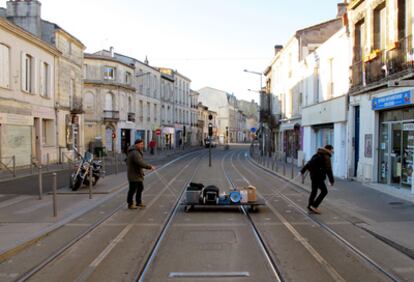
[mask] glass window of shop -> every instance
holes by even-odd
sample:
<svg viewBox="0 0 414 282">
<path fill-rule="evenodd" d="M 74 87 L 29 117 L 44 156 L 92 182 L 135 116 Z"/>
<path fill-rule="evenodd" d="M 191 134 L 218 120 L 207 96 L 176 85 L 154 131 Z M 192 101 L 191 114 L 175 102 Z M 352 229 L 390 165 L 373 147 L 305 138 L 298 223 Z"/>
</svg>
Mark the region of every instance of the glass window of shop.
<svg viewBox="0 0 414 282">
<path fill-rule="evenodd" d="M 329 126 L 329 127 L 314 127 L 316 139 L 316 148 L 320 148 L 325 146 L 326 145 L 330 144 L 332 145 L 334 141 L 334 130 L 333 126 Z"/>
<path fill-rule="evenodd" d="M 379 152 L 379 182 L 405 188 L 411 188 L 412 178 L 414 150 L 414 108 L 405 108 L 401 109 L 385 111 L 380 113 Z"/>
</svg>

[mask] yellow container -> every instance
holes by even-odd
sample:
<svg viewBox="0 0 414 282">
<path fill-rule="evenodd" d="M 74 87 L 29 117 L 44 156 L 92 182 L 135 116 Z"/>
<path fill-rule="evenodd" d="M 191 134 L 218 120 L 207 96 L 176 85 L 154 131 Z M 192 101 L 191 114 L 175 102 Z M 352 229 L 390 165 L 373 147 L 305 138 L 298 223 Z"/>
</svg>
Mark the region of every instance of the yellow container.
<svg viewBox="0 0 414 282">
<path fill-rule="evenodd" d="M 251 185 L 250 185 L 246 188 L 248 197 L 248 202 L 256 202 L 257 200 L 256 191 L 256 187 L 255 187 Z"/>
</svg>

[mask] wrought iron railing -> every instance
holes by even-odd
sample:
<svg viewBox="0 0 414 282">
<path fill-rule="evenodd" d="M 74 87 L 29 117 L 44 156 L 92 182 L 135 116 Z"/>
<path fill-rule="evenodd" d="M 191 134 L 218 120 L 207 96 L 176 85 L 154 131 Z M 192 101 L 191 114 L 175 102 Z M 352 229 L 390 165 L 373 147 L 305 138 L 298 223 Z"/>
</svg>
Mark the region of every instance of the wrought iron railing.
<svg viewBox="0 0 414 282">
<path fill-rule="evenodd" d="M 119 111 L 115 111 L 105 110 L 103 112 L 103 116 L 104 120 L 119 120 Z"/>
</svg>

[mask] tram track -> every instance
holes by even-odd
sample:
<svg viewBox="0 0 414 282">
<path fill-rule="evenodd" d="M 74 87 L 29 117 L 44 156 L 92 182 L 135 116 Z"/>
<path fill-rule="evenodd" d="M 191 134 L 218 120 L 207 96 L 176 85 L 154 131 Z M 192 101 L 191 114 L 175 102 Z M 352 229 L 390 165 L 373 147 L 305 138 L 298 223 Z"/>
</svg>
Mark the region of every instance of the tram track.
<svg viewBox="0 0 414 282">
<path fill-rule="evenodd" d="M 189 180 L 185 182 L 181 192 L 178 196 L 174 205 L 166 219 L 156 240 L 154 245 L 151 249 L 142 269 L 138 273 L 137 277 L 134 277 L 134 281 L 144 281 L 147 274 L 148 270 L 153 262 L 157 254 L 161 244 L 169 228 L 170 227 L 180 205 L 180 202 L 187 186 L 191 182 L 198 170 L 200 163 L 198 163 L 191 176 Z"/>
<path fill-rule="evenodd" d="M 402 281 L 395 274 L 389 271 L 378 263 L 357 247 L 355 246 L 326 224 L 312 216 L 289 197 L 278 191 L 273 192 L 284 200 L 291 206 L 293 207 L 308 220 L 320 227 L 327 233 L 343 245 L 347 249 L 353 253 L 362 260 L 375 269 L 384 276 L 391 281 Z M 251 158 L 248 158 L 249 163 L 251 166 L 261 170 L 266 174 L 273 178 L 286 183 L 286 180 L 271 172 L 267 169 L 253 162 Z M 245 172 L 250 174 L 254 177 L 254 172 L 241 162 L 241 167 L 243 167 Z M 290 185 L 300 189 L 302 191 L 304 191 L 302 187 L 290 181 Z M 250 184 L 250 182 L 243 176 L 246 182 Z M 269 208 L 272 205 L 266 201 Z M 244 152 L 239 152 L 239 155 L 246 153 Z M 332 269 L 329 265 L 329 271 L 332 271 Z M 237 171 L 238 169 L 234 165 L 233 166 Z M 271 208 L 272 211 L 276 211 L 275 210 Z M 240 175 L 243 174 L 239 171 Z"/>
<path fill-rule="evenodd" d="M 59 258 L 63 256 L 72 248 L 83 239 L 89 236 L 96 230 L 101 226 L 107 222 L 115 215 L 125 206 L 125 202 L 123 201 L 104 216 L 92 224 L 74 238 L 57 250 L 52 254 L 44 260 L 24 273 L 24 274 L 18 277 L 15 281 L 26 281 L 33 277 L 40 272 L 45 269 Z M 199 157 L 191 157 L 198 152 L 190 152 L 190 153 L 175 159 L 162 166 L 158 169 L 159 171 L 170 166 L 176 162 L 182 159 L 189 157 L 191 158 L 190 163 Z M 88 276 L 87 274 L 90 272 L 90 266 L 87 271 L 81 274 L 78 279 L 82 280 Z M 102 259 L 102 253 L 90 264 L 95 265 L 98 260 Z M 174 181 L 188 166 L 188 165 L 183 168 L 180 171 L 173 179 Z M 108 253 L 113 244 L 109 244 L 107 248 L 103 251 Z M 127 185 L 126 185 L 120 189 L 116 192 L 118 193 L 127 188 Z M 146 192 L 150 191 L 153 183 L 150 183 L 149 187 L 147 188 Z M 152 172 L 147 175 L 148 177 L 156 172 Z M 127 232 L 126 230 L 123 230 L 123 234 Z M 136 217 L 140 216 L 138 214 Z M 151 202 L 149 206 L 152 204 Z"/>
<path fill-rule="evenodd" d="M 276 280 L 280 282 L 284 281 L 283 277 L 278 265 L 274 259 L 268 246 L 259 230 L 244 206 L 240 206 L 240 209 L 245 216 L 246 216 L 251 227 L 251 229 L 258 244 L 263 253 L 264 256 L 269 265 Z M 238 187 L 235 185 L 226 169 L 224 167 L 224 157 L 222 163 L 222 168 L 226 178 L 228 182 L 235 191 Z M 232 159 L 235 152 L 232 152 L 230 159 L 231 165 L 235 170 L 235 168 L 232 162 Z M 244 178 L 244 176 L 240 174 L 240 176 Z"/>
</svg>

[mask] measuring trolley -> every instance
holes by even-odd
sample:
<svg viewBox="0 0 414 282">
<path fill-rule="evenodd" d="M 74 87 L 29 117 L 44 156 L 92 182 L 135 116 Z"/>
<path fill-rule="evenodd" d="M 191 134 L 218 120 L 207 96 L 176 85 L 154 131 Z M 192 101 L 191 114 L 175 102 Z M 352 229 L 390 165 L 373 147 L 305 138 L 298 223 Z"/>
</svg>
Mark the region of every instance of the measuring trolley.
<svg viewBox="0 0 414 282">
<path fill-rule="evenodd" d="M 181 203 L 184 207 L 184 211 L 187 212 L 197 207 L 239 207 L 243 206 L 249 208 L 249 211 L 254 212 L 258 211 L 258 207 L 265 205 L 265 200 L 256 196 L 256 189 L 254 186 L 250 186 L 237 190 L 232 190 L 227 193 L 220 194 L 219 188 L 213 185 L 205 186 L 199 183 L 190 183 L 185 192 L 185 199 Z"/>
</svg>

